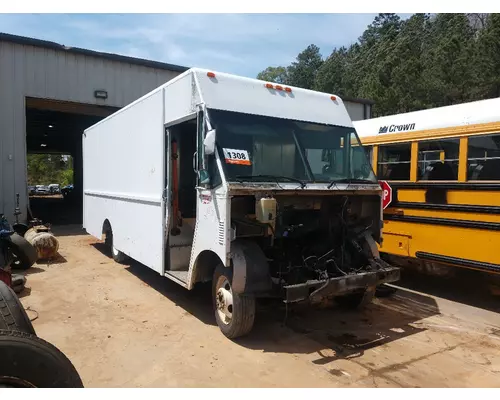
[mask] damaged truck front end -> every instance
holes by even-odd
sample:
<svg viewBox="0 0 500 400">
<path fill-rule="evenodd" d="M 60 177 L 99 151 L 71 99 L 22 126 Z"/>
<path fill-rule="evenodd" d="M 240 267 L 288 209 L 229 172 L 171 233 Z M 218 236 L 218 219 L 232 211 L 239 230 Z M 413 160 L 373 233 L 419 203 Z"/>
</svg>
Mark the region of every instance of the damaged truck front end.
<svg viewBox="0 0 500 400">
<path fill-rule="evenodd" d="M 214 208 L 216 214 L 224 217 L 224 232 L 217 235 L 225 247 L 224 256 L 212 277 L 215 315 L 220 328 L 227 337 L 233 338 L 247 334 L 253 325 L 256 297 L 279 297 L 286 303 L 316 303 L 333 299 L 338 303 L 354 307 L 362 306 L 372 301 L 377 286 L 399 280 L 399 269 L 389 265 L 380 258 L 377 244 L 382 243 L 382 190 L 355 130 L 348 119 L 338 125 L 220 110 L 208 109 L 207 114 L 210 118 L 210 130 L 204 143 L 208 151 L 207 168 L 200 172 L 200 181 L 213 191 L 224 210 Z M 210 268 L 202 267 L 196 275 L 198 281 L 207 279 Z M 206 232 L 215 228 L 207 222 Z M 198 222 L 198 229 L 203 229 L 203 222 Z M 221 216 L 213 219 L 221 224 Z"/>
<path fill-rule="evenodd" d="M 233 291 L 244 293 L 252 293 L 258 296 L 279 296 L 287 303 L 309 302 L 316 303 L 334 299 L 341 304 L 357 307 L 369 303 L 373 297 L 377 286 L 399 280 L 399 269 L 389 265 L 379 257 L 377 242 L 381 241 L 380 196 L 376 188 L 362 190 L 307 193 L 307 190 L 293 193 L 283 192 L 253 196 L 236 195 L 231 200 L 232 244 L 231 258 L 234 270 Z"/>
</svg>

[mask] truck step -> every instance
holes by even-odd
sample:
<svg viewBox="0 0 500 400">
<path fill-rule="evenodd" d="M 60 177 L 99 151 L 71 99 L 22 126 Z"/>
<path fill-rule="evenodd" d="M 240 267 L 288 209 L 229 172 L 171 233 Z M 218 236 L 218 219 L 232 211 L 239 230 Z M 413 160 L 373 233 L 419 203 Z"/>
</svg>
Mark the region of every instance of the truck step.
<svg viewBox="0 0 500 400">
<path fill-rule="evenodd" d="M 175 281 L 183 286 L 187 286 L 188 271 L 186 269 L 185 271 L 181 270 L 179 271 L 165 271 L 165 276 Z"/>
</svg>

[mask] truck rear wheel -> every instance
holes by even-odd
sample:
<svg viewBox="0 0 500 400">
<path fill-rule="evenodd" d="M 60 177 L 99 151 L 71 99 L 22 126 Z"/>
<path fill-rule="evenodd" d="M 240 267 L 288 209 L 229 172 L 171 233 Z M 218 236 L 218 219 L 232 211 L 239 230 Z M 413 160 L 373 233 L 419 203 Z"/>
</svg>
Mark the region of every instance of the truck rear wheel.
<svg viewBox="0 0 500 400">
<path fill-rule="evenodd" d="M 212 294 L 216 321 L 221 331 L 227 338 L 232 339 L 243 336 L 249 333 L 253 327 L 255 316 L 255 298 L 251 295 L 241 295 L 233 292 L 232 287 L 232 268 L 228 268 L 220 264 L 216 269 L 214 273 L 212 285 Z"/>
<path fill-rule="evenodd" d="M 354 293 L 347 295 L 338 297 L 334 300 L 342 307 L 350 309 L 358 309 L 363 308 L 367 305 L 371 303 L 375 296 L 375 292 L 376 288 L 375 287 L 371 287 L 361 292 Z"/>
<path fill-rule="evenodd" d="M 108 246 L 112 256 L 115 262 L 120 263 L 124 263 L 128 257 L 114 246 L 113 235 L 113 233 L 111 227 L 109 227 L 107 231 L 105 233 L 106 237 L 105 238 L 105 244 Z"/>
</svg>

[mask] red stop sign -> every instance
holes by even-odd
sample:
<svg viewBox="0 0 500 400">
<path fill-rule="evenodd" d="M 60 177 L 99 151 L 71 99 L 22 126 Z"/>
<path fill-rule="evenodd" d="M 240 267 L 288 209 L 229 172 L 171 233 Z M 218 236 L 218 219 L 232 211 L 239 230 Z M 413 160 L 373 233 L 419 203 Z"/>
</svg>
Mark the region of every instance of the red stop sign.
<svg viewBox="0 0 500 400">
<path fill-rule="evenodd" d="M 382 199 L 382 203 L 383 209 L 386 209 L 388 206 L 392 201 L 392 189 L 389 184 L 385 181 L 379 181 L 381 187 L 383 191 Z"/>
</svg>

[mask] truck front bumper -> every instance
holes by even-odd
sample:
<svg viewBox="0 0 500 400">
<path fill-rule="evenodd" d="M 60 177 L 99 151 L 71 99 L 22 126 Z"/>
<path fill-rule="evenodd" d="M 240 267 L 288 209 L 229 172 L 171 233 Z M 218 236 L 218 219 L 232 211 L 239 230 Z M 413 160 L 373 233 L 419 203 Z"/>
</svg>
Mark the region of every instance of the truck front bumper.
<svg viewBox="0 0 500 400">
<path fill-rule="evenodd" d="M 385 283 L 394 282 L 400 280 L 400 268 L 389 266 L 379 270 L 343 276 L 326 280 L 312 280 L 301 284 L 289 285 L 284 287 L 285 291 L 285 303 L 291 303 L 305 301 L 309 301 L 312 303 L 322 302 L 324 299 L 346 295 L 371 287 L 375 287 Z"/>
</svg>

